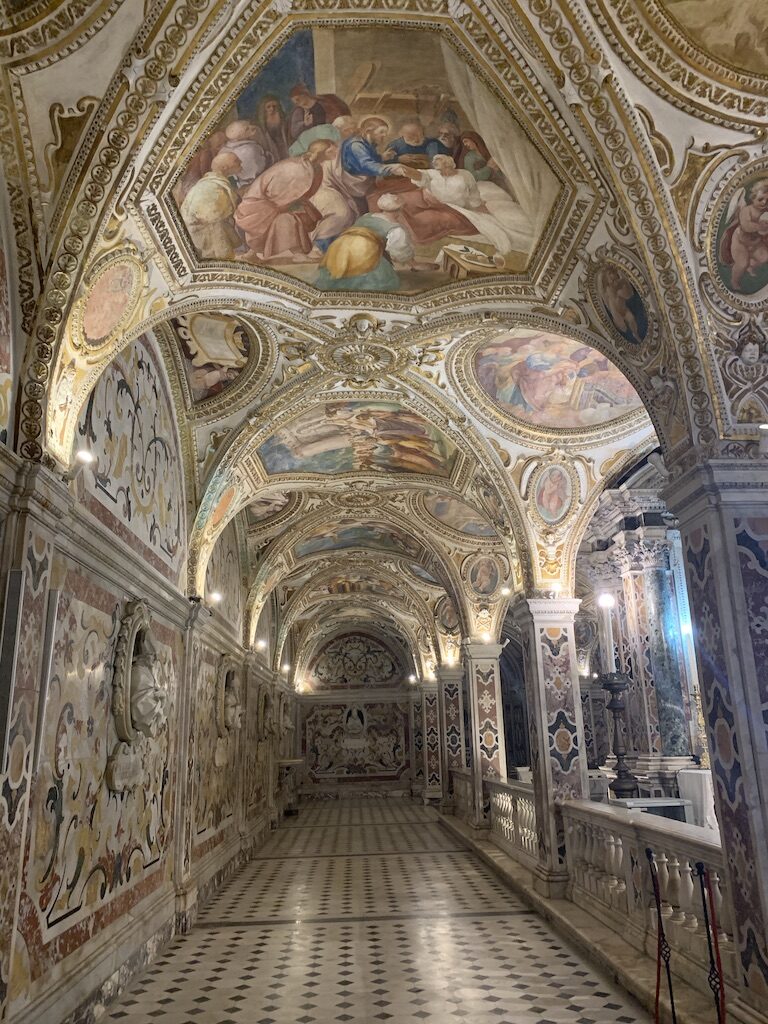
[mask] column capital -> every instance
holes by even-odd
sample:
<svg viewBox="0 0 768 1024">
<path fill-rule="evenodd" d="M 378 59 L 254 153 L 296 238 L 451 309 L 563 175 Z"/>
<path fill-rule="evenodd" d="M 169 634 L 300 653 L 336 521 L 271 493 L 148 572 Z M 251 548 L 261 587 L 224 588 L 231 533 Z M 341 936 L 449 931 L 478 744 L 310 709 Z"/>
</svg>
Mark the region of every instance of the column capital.
<svg viewBox="0 0 768 1024">
<path fill-rule="evenodd" d="M 437 667 L 437 678 L 440 683 L 451 683 L 460 684 L 464 676 L 464 668 L 459 664 L 455 665 Z"/>
<path fill-rule="evenodd" d="M 521 625 L 531 621 L 541 624 L 560 624 L 564 622 L 572 623 L 581 603 L 581 599 L 575 598 L 523 598 L 514 605 L 512 612 L 515 621 Z"/>
<path fill-rule="evenodd" d="M 768 457 L 754 460 L 741 459 L 712 460 L 692 466 L 669 481 L 661 494 L 668 507 L 679 519 L 682 525 L 695 521 L 706 508 L 727 506 L 747 514 L 761 513 L 768 501 Z"/>
<path fill-rule="evenodd" d="M 501 644 L 495 643 L 487 643 L 469 642 L 464 645 L 464 649 L 470 659 L 474 660 L 498 658 L 503 648 Z"/>
</svg>

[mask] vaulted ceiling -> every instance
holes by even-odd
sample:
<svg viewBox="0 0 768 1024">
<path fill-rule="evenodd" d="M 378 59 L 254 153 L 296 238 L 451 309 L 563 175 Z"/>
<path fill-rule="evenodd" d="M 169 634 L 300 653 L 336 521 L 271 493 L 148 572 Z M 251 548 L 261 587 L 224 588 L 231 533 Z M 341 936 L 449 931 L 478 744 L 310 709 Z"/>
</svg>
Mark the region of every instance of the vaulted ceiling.
<svg viewBox="0 0 768 1024">
<path fill-rule="evenodd" d="M 19 126 L 0 135 L 16 227 L 22 319 L 35 342 L 26 350 L 16 443 L 24 455 L 70 463 L 78 418 L 94 383 L 121 347 L 142 335 L 154 340 L 168 368 L 186 460 L 189 592 L 203 594 L 209 556 L 227 524 L 237 518 L 248 549 L 246 642 L 254 639 L 262 611 L 270 602 L 281 614 L 275 666 L 293 649 L 306 667 L 341 633 L 393 637 L 424 676 L 457 657 L 461 636 L 498 636 L 512 594 L 573 588 L 578 545 L 605 485 L 660 444 L 671 467 L 692 453 L 749 456 L 759 421 L 768 419 L 765 313 L 768 273 L 760 199 L 768 74 L 768 16 L 759 0 L 744 0 L 725 22 L 717 0 L 471 2 L 432 0 L 373 2 L 158 0 L 15 4 L 6 0 L 6 31 L 0 38 L 5 104 L 14 108 Z M 745 209 L 758 226 L 741 254 L 737 219 Z"/>
</svg>

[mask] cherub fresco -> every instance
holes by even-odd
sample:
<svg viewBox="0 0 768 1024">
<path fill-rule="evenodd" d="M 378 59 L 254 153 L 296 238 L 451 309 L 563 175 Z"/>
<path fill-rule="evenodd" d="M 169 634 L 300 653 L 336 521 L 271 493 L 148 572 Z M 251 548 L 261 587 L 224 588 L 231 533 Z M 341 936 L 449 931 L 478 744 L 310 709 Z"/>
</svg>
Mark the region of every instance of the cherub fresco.
<svg viewBox="0 0 768 1024">
<path fill-rule="evenodd" d="M 723 217 L 719 234 L 718 257 L 721 274 L 725 282 L 735 293 L 754 294 L 768 283 L 768 175 L 753 179 L 730 205 Z"/>
<path fill-rule="evenodd" d="M 435 34 L 379 28 L 375 30 L 302 30 L 295 32 L 246 88 L 191 157 L 174 189 L 174 197 L 200 259 L 238 259 L 253 265 L 274 267 L 320 289 L 411 293 L 448 282 L 453 274 L 457 252 L 478 253 L 462 268 L 470 274 L 517 272 L 528 263 L 559 190 L 557 179 L 512 116 L 500 108 L 481 84 L 467 80 L 463 62 Z"/>
</svg>

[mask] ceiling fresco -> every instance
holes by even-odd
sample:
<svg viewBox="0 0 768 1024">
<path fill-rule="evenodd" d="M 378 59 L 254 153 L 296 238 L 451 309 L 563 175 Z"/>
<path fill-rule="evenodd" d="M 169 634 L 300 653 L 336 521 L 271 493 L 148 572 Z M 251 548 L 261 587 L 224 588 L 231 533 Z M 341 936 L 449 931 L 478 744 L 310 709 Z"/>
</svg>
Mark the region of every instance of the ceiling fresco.
<svg viewBox="0 0 768 1024">
<path fill-rule="evenodd" d="M 562 336 L 535 331 L 520 327 L 505 333 L 475 353 L 473 367 L 477 382 L 488 397 L 510 417 L 531 425 L 566 430 L 578 430 L 608 424 L 642 408 L 642 401 L 626 378 L 606 356 L 590 347 Z"/>
<path fill-rule="evenodd" d="M 248 506 L 246 512 L 248 526 L 261 526 L 276 516 L 287 507 L 291 499 L 291 494 L 285 493 L 257 499 Z"/>
<path fill-rule="evenodd" d="M 342 525 L 330 525 L 316 532 L 295 545 L 294 550 L 296 559 L 320 552 L 344 550 L 350 548 L 368 548 L 384 552 L 410 555 L 415 558 L 419 552 L 419 544 L 404 532 L 393 527 L 387 528 L 367 523 L 355 523 Z"/>
<path fill-rule="evenodd" d="M 763 0 L 740 0 L 736 3 L 724 3 L 719 0 L 660 0 L 660 7 L 678 27 L 685 36 L 710 56 L 733 67 L 768 77 L 768 9 Z"/>
<path fill-rule="evenodd" d="M 251 340 L 247 329 L 232 317 L 211 313 L 197 313 L 172 320 L 171 324 L 176 336 L 192 401 L 197 403 L 226 391 L 238 378 L 248 363 L 251 352 Z"/>
<path fill-rule="evenodd" d="M 558 180 L 517 121 L 482 84 L 445 39 L 434 33 L 379 27 L 348 29 L 321 27 L 295 31 L 240 94 L 188 162 L 173 189 L 173 197 L 200 260 L 232 260 L 278 270 L 324 291 L 416 293 L 460 279 L 519 273 L 527 267 L 560 191 Z"/>
<path fill-rule="evenodd" d="M 357 471 L 428 474 L 449 477 L 457 454 L 455 446 L 423 417 L 396 403 L 354 401 L 326 403 L 316 406 L 283 427 L 259 447 L 258 454 L 268 474 L 298 473 L 333 474 Z"/>
<path fill-rule="evenodd" d="M 458 532 L 477 537 L 496 537 L 496 530 L 484 515 L 466 502 L 443 492 L 429 492 L 424 499 L 424 504 L 428 512 L 441 523 L 450 527 Z"/>
</svg>

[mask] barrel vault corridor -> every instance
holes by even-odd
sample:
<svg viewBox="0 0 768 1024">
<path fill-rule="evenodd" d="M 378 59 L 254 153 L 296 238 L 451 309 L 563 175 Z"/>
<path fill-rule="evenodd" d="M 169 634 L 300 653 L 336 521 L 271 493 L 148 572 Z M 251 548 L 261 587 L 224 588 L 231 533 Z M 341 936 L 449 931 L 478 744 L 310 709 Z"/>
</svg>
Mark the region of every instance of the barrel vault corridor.
<svg viewBox="0 0 768 1024">
<path fill-rule="evenodd" d="M 372 799 L 303 804 L 297 817 L 286 820 L 254 858 L 212 899 L 189 934 L 178 936 L 164 954 L 141 974 L 105 1018 L 123 1024 L 346 1024 L 449 1022 L 501 1024 L 648 1024 L 649 1015 L 573 951 L 440 824 L 437 812 L 409 801 Z"/>
</svg>

